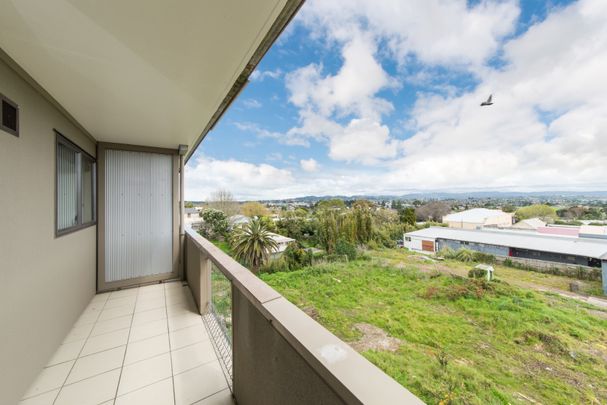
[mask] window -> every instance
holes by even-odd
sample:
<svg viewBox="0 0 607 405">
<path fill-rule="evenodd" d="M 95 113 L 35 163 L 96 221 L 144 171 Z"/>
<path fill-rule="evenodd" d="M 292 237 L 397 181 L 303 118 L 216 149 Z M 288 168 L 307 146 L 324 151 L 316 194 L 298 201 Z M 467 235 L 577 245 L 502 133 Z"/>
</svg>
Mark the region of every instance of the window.
<svg viewBox="0 0 607 405">
<path fill-rule="evenodd" d="M 95 224 L 96 218 L 96 203 L 95 199 L 96 181 L 96 164 L 93 158 L 62 135 L 57 132 L 56 151 L 56 235 L 59 236 Z"/>
<path fill-rule="evenodd" d="M 0 129 L 13 135 L 19 137 L 19 109 L 17 105 L 13 102 L 4 96 L 0 94 L 0 102 L 1 106 L 0 113 Z"/>
<path fill-rule="evenodd" d="M 405 237 L 405 241 L 410 242 L 411 242 L 411 237 Z"/>
</svg>

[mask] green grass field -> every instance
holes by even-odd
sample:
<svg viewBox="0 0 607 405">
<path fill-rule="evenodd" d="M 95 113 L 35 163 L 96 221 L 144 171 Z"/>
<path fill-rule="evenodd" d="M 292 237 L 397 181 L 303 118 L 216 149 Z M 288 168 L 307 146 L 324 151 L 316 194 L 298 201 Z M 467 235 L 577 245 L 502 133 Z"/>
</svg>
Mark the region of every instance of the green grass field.
<svg viewBox="0 0 607 405">
<path fill-rule="evenodd" d="M 607 403 L 607 313 L 580 302 L 549 293 L 542 293 L 504 281 L 485 283 L 450 275 L 434 266 L 471 267 L 460 263 L 428 263 L 413 255 L 396 250 L 371 252 L 371 260 L 320 265 L 289 273 L 262 274 L 263 279 L 345 341 L 356 342 L 362 337 L 353 324 L 366 323 L 378 327 L 402 342 L 396 351 L 363 351 L 363 355 L 427 403 L 484 404 L 533 403 L 554 404 Z M 565 282 L 527 274 L 531 281 L 559 285 Z M 496 268 L 497 277 L 506 272 Z"/>
</svg>

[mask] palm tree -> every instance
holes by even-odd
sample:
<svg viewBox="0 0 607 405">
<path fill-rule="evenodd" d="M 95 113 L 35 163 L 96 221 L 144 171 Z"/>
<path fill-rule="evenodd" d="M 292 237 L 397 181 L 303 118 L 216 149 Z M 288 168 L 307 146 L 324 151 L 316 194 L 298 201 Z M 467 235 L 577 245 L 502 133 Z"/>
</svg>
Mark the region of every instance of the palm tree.
<svg viewBox="0 0 607 405">
<path fill-rule="evenodd" d="M 236 259 L 241 261 L 252 267 L 252 272 L 257 273 L 259 269 L 268 259 L 272 251 L 276 250 L 278 246 L 268 230 L 266 225 L 259 219 L 252 219 L 249 223 L 245 224 L 236 231 L 232 239 L 232 243 L 233 253 Z"/>
</svg>

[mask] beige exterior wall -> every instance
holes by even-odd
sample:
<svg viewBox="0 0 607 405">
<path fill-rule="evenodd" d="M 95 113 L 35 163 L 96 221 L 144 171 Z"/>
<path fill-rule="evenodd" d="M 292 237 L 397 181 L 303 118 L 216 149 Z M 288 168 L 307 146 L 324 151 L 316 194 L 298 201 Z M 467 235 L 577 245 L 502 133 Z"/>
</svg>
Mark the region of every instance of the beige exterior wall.
<svg viewBox="0 0 607 405">
<path fill-rule="evenodd" d="M 20 138 L 0 130 L 0 371 L 0 404 L 15 404 L 52 355 L 95 292 L 96 258 L 96 225 L 58 238 L 55 238 L 55 128 L 95 157 L 95 142 L 78 129 L 57 109 L 4 62 L 0 59 L 0 92 L 20 106 Z"/>
<path fill-rule="evenodd" d="M 512 226 L 512 214 L 506 213 L 503 215 L 487 218 L 484 223 L 469 222 L 455 221 L 445 221 L 449 228 L 454 228 L 472 230 L 478 229 L 484 226 L 493 226 L 508 227 Z"/>
</svg>

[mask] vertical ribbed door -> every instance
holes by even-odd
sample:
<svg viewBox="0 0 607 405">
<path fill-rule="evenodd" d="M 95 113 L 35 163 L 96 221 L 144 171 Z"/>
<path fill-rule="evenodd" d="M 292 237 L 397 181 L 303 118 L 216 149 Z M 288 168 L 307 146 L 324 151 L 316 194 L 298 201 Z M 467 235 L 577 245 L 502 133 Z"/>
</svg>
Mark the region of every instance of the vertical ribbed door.
<svg viewBox="0 0 607 405">
<path fill-rule="evenodd" d="M 172 156 L 163 154 L 114 150 L 106 150 L 105 160 L 105 282 L 112 282 L 143 278 L 172 272 L 172 221 L 173 217 L 172 198 Z"/>
</svg>

